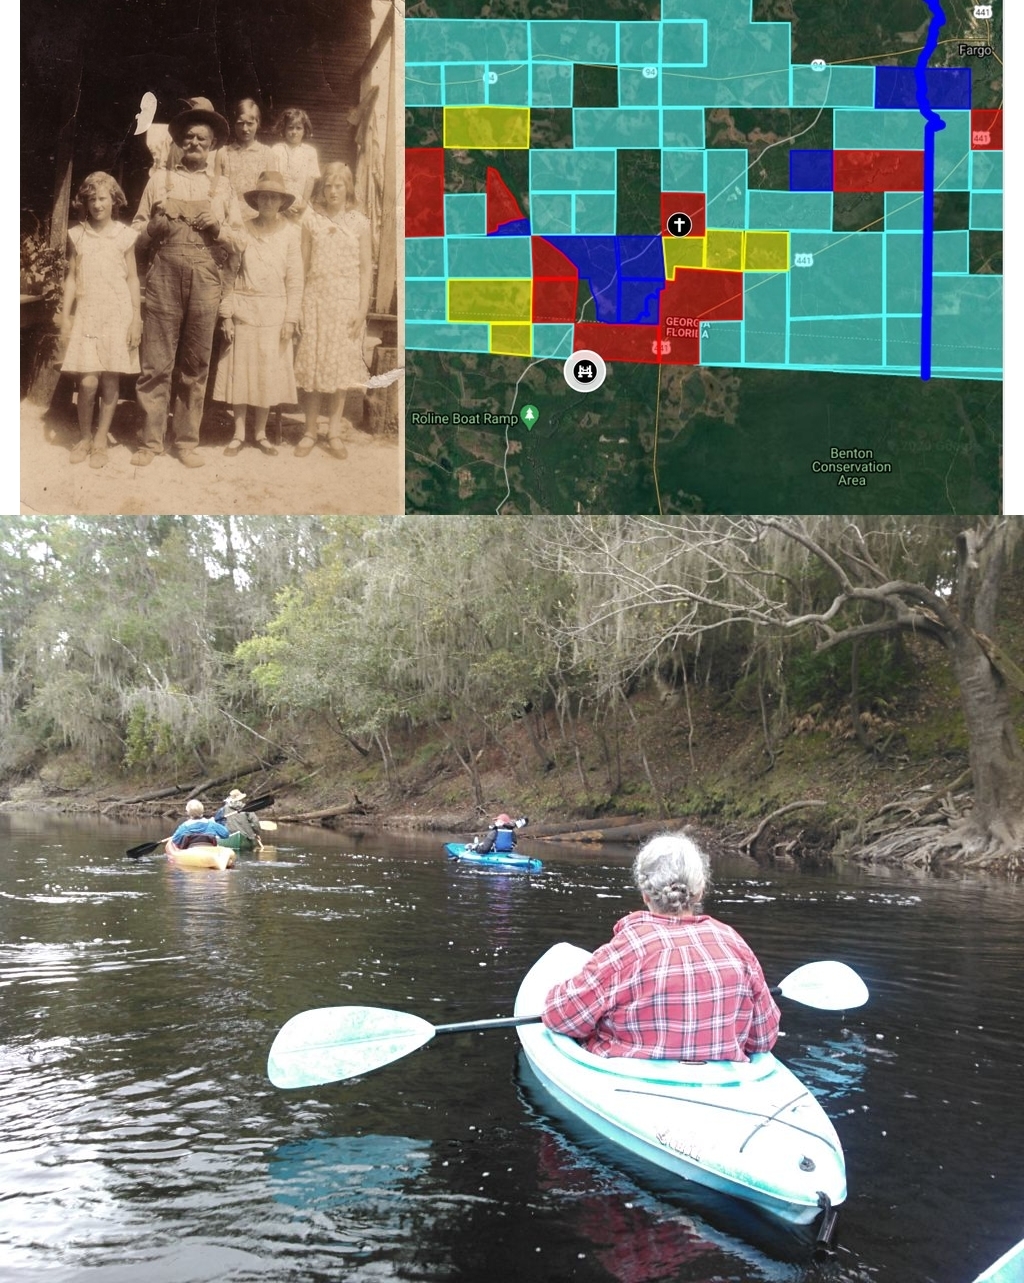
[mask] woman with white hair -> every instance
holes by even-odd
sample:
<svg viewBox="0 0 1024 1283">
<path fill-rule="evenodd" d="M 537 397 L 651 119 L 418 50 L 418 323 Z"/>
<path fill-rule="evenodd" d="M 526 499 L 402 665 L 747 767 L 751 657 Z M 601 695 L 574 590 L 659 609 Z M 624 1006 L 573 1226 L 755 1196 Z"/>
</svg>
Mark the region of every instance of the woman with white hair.
<svg viewBox="0 0 1024 1283">
<path fill-rule="evenodd" d="M 736 930 L 700 911 L 708 879 L 708 856 L 684 833 L 665 833 L 652 839 L 638 852 L 632 872 L 646 907 L 617 921 L 611 941 L 598 948 L 578 974 L 554 987 L 545 998 L 544 1025 L 580 1040 L 589 1051 L 602 1055 L 703 1062 L 710 1060 L 746 1061 L 752 1053 L 771 1051 L 778 1035 L 779 1013 L 754 953 Z"/>
<path fill-rule="evenodd" d="M 191 799 L 186 804 L 187 819 L 180 824 L 171 837 L 171 843 L 182 850 L 194 845 L 217 845 L 218 838 L 226 838 L 230 836 L 229 830 L 222 824 L 213 819 L 204 818 L 204 805 L 196 799 Z"/>
</svg>

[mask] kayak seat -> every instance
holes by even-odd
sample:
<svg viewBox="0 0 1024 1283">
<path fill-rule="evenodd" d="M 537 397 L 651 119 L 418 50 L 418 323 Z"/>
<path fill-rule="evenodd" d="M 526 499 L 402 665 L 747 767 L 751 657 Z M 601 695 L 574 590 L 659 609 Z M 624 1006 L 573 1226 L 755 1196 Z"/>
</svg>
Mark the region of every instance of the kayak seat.
<svg viewBox="0 0 1024 1283">
<path fill-rule="evenodd" d="M 770 1053 L 756 1053 L 748 1062 L 715 1061 L 696 1063 L 629 1057 L 603 1057 L 590 1052 L 568 1036 L 545 1029 L 544 1032 L 561 1054 L 573 1061 L 595 1071 L 657 1083 L 690 1086 L 741 1086 L 767 1078 L 775 1072 L 778 1063 Z"/>
</svg>

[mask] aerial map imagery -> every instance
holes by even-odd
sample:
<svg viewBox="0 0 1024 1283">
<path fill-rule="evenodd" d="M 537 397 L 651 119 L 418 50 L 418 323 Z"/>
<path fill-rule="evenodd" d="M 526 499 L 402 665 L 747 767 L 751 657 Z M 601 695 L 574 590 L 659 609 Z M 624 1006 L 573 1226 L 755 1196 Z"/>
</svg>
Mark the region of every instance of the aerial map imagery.
<svg viewBox="0 0 1024 1283">
<path fill-rule="evenodd" d="M 1000 508 L 1003 422 L 1003 77 L 1001 0 L 587 0 L 422 0 L 406 9 L 405 474 L 407 513 L 990 513 Z"/>
</svg>

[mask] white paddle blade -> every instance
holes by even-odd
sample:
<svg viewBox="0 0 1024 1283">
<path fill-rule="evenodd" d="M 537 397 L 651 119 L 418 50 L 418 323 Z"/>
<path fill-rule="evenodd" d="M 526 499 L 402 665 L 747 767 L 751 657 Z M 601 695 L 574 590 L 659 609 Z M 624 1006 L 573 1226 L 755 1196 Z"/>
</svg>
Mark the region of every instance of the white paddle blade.
<svg viewBox="0 0 1024 1283">
<path fill-rule="evenodd" d="M 865 1004 L 869 997 L 868 989 L 858 974 L 847 965 L 836 961 L 822 961 L 803 965 L 789 974 L 778 986 L 780 992 L 787 998 L 818 1009 L 835 1011 L 852 1009 Z"/>
<path fill-rule="evenodd" d="M 363 1074 L 412 1053 L 434 1037 L 434 1026 L 417 1016 L 384 1009 L 363 1007 L 331 1007 L 306 1010 L 290 1019 L 277 1034 L 268 1057 L 267 1072 L 272 1085 L 281 1088 L 297 1088 L 333 1082 Z"/>
</svg>

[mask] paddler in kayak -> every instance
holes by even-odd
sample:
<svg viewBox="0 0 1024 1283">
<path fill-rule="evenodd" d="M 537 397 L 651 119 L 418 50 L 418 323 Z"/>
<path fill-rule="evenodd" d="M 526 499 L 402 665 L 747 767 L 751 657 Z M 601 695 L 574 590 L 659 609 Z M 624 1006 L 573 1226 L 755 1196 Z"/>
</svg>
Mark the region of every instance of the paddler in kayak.
<svg viewBox="0 0 1024 1283">
<path fill-rule="evenodd" d="M 224 825 L 232 833 L 239 832 L 256 846 L 262 847 L 260 832 L 260 823 L 255 813 L 244 811 L 244 805 L 247 795 L 236 787 L 225 797 L 223 805 L 214 813 L 214 820 Z"/>
<path fill-rule="evenodd" d="M 515 851 L 517 843 L 516 834 L 517 823 L 506 813 L 501 813 L 492 822 L 483 836 L 475 839 L 469 846 L 479 854 L 495 853 L 510 853 Z"/>
<path fill-rule="evenodd" d="M 646 907 L 617 921 L 612 940 L 597 949 L 579 973 L 548 991 L 542 1018 L 546 1027 L 577 1039 L 591 1052 L 601 1055 L 702 1062 L 714 1060 L 745 1061 L 754 1053 L 770 1051 L 777 1040 L 780 1015 L 754 953 L 735 929 L 699 911 L 708 880 L 708 858 L 687 835 L 671 832 L 651 839 L 638 853 L 633 868 L 635 882 Z"/>
<path fill-rule="evenodd" d="M 204 807 L 201 801 L 194 799 L 187 802 L 186 807 L 187 819 L 180 824 L 171 837 L 171 843 L 180 849 L 186 849 L 191 846 L 200 845 L 217 845 L 218 838 L 226 838 L 230 836 L 229 830 L 215 819 L 204 818 Z"/>
</svg>

